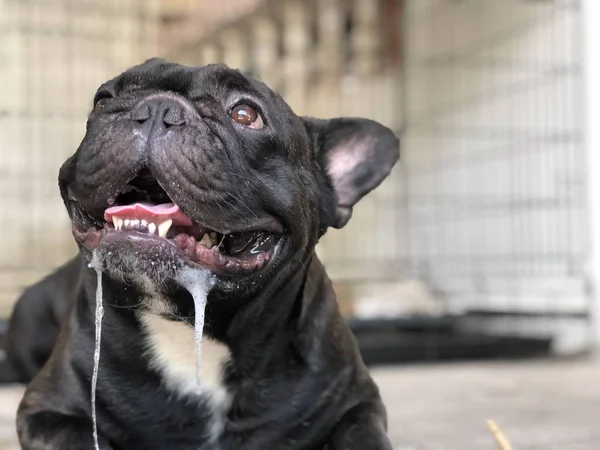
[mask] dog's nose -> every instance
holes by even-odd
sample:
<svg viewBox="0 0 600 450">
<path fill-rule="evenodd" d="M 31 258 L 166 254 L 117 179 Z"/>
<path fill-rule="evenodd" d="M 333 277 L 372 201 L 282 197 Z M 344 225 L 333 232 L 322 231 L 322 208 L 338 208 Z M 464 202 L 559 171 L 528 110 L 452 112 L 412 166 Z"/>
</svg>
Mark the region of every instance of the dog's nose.
<svg viewBox="0 0 600 450">
<path fill-rule="evenodd" d="M 156 130 L 185 125 L 185 111 L 186 107 L 183 102 L 177 99 L 168 97 L 154 97 L 142 102 L 132 111 L 131 119 L 141 124 L 151 124 L 151 128 Z"/>
</svg>

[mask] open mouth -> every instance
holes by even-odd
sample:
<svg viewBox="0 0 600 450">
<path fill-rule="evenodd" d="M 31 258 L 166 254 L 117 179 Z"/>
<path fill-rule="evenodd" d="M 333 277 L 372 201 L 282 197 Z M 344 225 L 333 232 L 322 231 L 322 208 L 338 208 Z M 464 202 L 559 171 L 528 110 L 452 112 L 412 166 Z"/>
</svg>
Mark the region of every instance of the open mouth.
<svg viewBox="0 0 600 450">
<path fill-rule="evenodd" d="M 74 221 L 74 233 L 76 238 L 91 250 L 99 247 L 104 239 L 115 240 L 125 239 L 146 247 L 157 245 L 171 245 L 176 247 L 186 262 L 199 265 L 217 273 L 225 274 L 250 272 L 263 268 L 272 257 L 282 237 L 282 233 L 265 230 L 249 230 L 223 234 L 194 221 L 176 205 L 149 172 L 144 171 L 126 185 L 116 197 L 108 200 L 109 206 L 104 212 L 102 219 L 86 217 L 85 223 L 95 223 L 94 227 L 78 227 Z M 80 211 L 80 215 L 87 213 Z"/>
</svg>

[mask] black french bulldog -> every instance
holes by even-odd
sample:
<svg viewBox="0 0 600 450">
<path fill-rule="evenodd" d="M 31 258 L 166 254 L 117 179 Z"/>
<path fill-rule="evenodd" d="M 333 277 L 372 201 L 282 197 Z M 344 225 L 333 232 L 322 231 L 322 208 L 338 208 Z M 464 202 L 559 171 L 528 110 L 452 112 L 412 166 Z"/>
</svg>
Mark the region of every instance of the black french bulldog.
<svg viewBox="0 0 600 450">
<path fill-rule="evenodd" d="M 371 120 L 352 118 L 324 120 L 296 116 L 282 98 L 260 82 L 222 65 L 187 67 L 153 59 L 122 74 L 99 88 L 81 145 L 60 169 L 59 185 L 83 259 L 100 271 L 104 311 L 96 403 L 99 448 L 126 450 L 207 449 L 286 450 L 290 449 L 365 450 L 392 449 L 387 433 L 386 414 L 378 390 L 363 363 L 353 337 L 338 309 L 330 280 L 313 249 L 328 227 L 341 228 L 349 221 L 354 204 L 385 179 L 399 157 L 399 141 L 390 130 Z M 85 267 L 80 281 L 72 280 L 77 296 L 48 361 L 29 386 L 18 410 L 18 433 L 23 449 L 91 450 L 94 446 L 90 381 L 94 367 L 96 271 Z M 192 295 L 177 281 L 188 268 L 210 271 L 216 279 L 207 299 L 203 345 L 210 341 L 224 359 L 212 374 L 207 375 L 203 352 L 203 379 L 196 383 L 193 327 L 195 310 Z"/>
</svg>

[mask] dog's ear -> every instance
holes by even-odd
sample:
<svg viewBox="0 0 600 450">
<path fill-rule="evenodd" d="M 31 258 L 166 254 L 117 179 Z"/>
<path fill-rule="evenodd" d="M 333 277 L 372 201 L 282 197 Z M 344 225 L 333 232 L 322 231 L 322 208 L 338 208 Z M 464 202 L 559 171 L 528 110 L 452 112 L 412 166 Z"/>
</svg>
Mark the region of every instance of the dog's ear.
<svg viewBox="0 0 600 450">
<path fill-rule="evenodd" d="M 156 65 L 167 64 L 167 63 L 164 59 L 157 57 L 153 57 L 149 59 L 148 59 L 141 64 L 141 66 L 152 66 Z"/>
<path fill-rule="evenodd" d="M 324 172 L 337 197 L 337 206 L 331 226 L 341 228 L 346 225 L 352 214 L 352 208 L 360 199 L 376 187 L 388 176 L 399 157 L 399 140 L 390 129 L 372 120 L 357 118 L 337 118 L 329 120 L 310 118 L 303 118 L 308 134 L 311 146 L 320 167 Z"/>
</svg>

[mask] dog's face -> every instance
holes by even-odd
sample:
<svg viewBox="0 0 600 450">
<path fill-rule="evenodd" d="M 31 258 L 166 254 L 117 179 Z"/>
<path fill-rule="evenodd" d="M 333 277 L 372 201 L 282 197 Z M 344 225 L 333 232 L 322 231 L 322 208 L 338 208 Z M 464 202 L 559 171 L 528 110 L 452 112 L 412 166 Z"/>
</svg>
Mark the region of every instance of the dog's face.
<svg viewBox="0 0 600 450">
<path fill-rule="evenodd" d="M 101 86 L 96 94 L 85 137 L 77 151 L 61 168 L 59 178 L 61 193 L 73 223 L 73 233 L 81 249 L 89 257 L 96 248 L 106 257 L 105 269 L 126 276 L 134 272 L 145 275 L 157 283 L 172 279 L 183 266 L 201 267 L 209 270 L 217 276 L 217 288 L 247 293 L 259 289 L 275 277 L 298 269 L 311 254 L 316 243 L 329 226 L 342 228 L 350 217 L 353 205 L 387 176 L 398 157 L 398 141 L 390 130 L 374 122 L 362 119 L 319 120 L 297 117 L 282 99 L 263 84 L 223 65 L 186 67 L 154 59 L 131 69 Z"/>
</svg>

